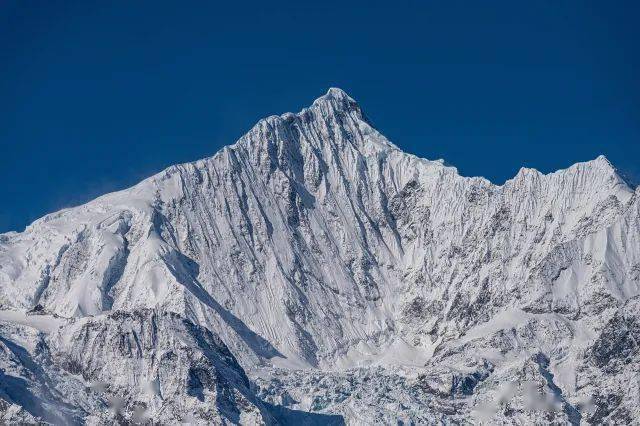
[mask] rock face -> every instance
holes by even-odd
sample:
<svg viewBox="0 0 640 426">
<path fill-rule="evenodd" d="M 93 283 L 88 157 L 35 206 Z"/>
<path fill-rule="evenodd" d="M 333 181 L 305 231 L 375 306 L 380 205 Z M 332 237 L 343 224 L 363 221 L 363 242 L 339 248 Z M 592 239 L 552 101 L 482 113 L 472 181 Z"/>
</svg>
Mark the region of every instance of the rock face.
<svg viewBox="0 0 640 426">
<path fill-rule="evenodd" d="M 196 419 L 218 424 L 223 422 L 252 424 L 272 421 L 271 416 L 250 390 L 250 383 L 244 372 L 228 349 L 214 333 L 196 325 L 174 313 L 141 309 L 131 313 L 118 311 L 102 316 L 57 321 L 58 328 L 51 331 L 47 337 L 35 335 L 30 338 L 38 343 L 31 354 L 17 343 L 7 343 L 3 347 L 10 370 L 4 372 L 8 385 L 6 402 L 21 404 L 26 412 L 56 424 L 88 422 L 109 424 L 116 420 L 121 423 L 140 422 L 161 418 L 163 422 L 174 423 Z M 55 394 L 62 398 L 70 396 L 75 400 L 55 404 Z M 11 386 L 16 376 L 23 379 L 18 390 Z M 34 393 L 34 388 L 40 387 L 29 402 L 22 394 Z"/>
<path fill-rule="evenodd" d="M 604 157 L 547 175 L 525 168 L 500 187 L 482 178 L 461 177 L 454 168 L 402 152 L 371 126 L 355 101 L 338 89 L 332 89 L 306 110 L 263 119 L 236 143 L 207 159 L 171 167 L 127 190 L 106 195 L 87 204 L 45 216 L 20 233 L 0 234 L 0 372 L 0 409 L 6 421 L 113 423 L 114 418 L 123 421 L 230 423 L 430 423 L 434 422 L 543 423 L 623 423 L 640 418 L 639 332 L 640 256 L 640 192 L 626 183 Z"/>
</svg>

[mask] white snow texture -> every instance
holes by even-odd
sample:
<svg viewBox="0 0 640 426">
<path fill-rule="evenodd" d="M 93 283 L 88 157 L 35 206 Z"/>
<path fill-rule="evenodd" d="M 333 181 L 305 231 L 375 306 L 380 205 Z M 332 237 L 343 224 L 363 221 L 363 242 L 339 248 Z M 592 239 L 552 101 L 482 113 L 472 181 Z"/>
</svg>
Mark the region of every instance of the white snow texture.
<svg viewBox="0 0 640 426">
<path fill-rule="evenodd" d="M 461 177 L 455 168 L 404 153 L 373 128 L 355 101 L 339 89 L 331 89 L 304 111 L 265 118 L 233 145 L 204 160 L 173 166 L 133 187 L 39 219 L 20 233 L 0 234 L 0 422 L 68 424 L 434 424 L 638 424 L 640 416 L 640 191 L 627 184 L 604 156 L 547 175 L 525 168 L 500 187 L 482 178 Z"/>
</svg>

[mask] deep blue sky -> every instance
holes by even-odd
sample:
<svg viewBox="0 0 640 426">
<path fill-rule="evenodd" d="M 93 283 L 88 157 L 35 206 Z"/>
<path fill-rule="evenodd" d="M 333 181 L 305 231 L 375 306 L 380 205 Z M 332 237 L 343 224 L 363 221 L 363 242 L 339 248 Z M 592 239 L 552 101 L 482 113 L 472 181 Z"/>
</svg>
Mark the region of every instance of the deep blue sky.
<svg viewBox="0 0 640 426">
<path fill-rule="evenodd" d="M 640 174 L 640 1 L 437 1 L 393 2 L 301 1 L 285 2 L 43 1 L 3 0 L 0 9 L 0 231 L 17 230 L 46 213 L 89 200 L 105 192 L 123 189 L 167 166 L 208 156 L 234 141 L 263 116 L 301 109 L 332 86 L 341 87 L 359 102 L 378 129 L 404 150 L 432 159 L 443 158 L 465 175 L 481 175 L 501 184 L 524 165 L 548 172 L 604 154 L 618 167 L 637 178 Z"/>
</svg>

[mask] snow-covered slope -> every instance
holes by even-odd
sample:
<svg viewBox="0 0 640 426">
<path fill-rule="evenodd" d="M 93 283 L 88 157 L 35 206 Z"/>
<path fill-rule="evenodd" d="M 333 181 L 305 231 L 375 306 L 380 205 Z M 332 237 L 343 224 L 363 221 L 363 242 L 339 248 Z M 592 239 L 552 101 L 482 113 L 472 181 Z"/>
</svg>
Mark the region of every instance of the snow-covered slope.
<svg viewBox="0 0 640 426">
<path fill-rule="evenodd" d="M 640 190 L 633 191 L 604 157 L 547 175 L 525 168 L 501 187 L 481 178 L 461 177 L 454 168 L 402 152 L 372 127 L 354 100 L 338 89 L 332 89 L 306 110 L 262 119 L 240 140 L 210 158 L 171 167 L 125 191 L 105 195 L 85 205 L 51 214 L 33 223 L 23 232 L 0 235 L 0 311 L 2 341 L 21 347 L 27 364 L 43 370 L 24 384 L 43 399 L 53 370 L 65 386 L 76 380 L 107 382 L 106 395 L 124 402 L 118 416 L 129 416 L 144 402 L 146 415 L 159 422 L 173 422 L 188 413 L 203 421 L 285 423 L 293 420 L 354 423 L 459 421 L 614 422 L 639 416 L 638 335 L 637 299 L 640 292 Z M 98 414 L 101 394 L 73 392 L 46 401 L 60 417 L 108 422 L 108 414 Z M 217 390 L 198 399 L 189 373 L 195 364 L 208 372 Z M 4 416 L 44 416 L 13 397 L 0 395 L 7 402 Z M 35 307 L 63 323 L 56 330 L 34 323 L 24 312 Z M 41 337 L 47 356 L 17 342 L 27 329 Z M 163 390 L 132 397 L 142 382 L 154 383 Z M 120 342 L 133 340 L 139 349 L 123 353 Z M 176 377 L 164 377 L 163 367 L 175 371 Z M 160 362 L 169 350 L 178 358 Z"/>
</svg>

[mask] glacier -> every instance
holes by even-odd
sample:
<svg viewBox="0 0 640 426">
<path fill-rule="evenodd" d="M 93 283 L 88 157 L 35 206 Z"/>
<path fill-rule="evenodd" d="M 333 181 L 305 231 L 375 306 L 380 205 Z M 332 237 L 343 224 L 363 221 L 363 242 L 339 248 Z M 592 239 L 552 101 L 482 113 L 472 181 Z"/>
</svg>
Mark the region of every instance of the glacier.
<svg viewBox="0 0 640 426">
<path fill-rule="evenodd" d="M 23 231 L 0 234 L 0 422 L 57 424 L 435 424 L 637 424 L 640 417 L 640 190 L 628 183 L 604 156 L 547 175 L 525 167 L 501 186 L 479 177 L 465 177 L 442 161 L 431 161 L 403 152 L 374 128 L 357 103 L 343 91 L 334 87 L 303 111 L 264 118 L 232 145 L 203 160 L 172 166 L 128 189 L 102 196 L 88 203 L 44 216 Z"/>
</svg>

